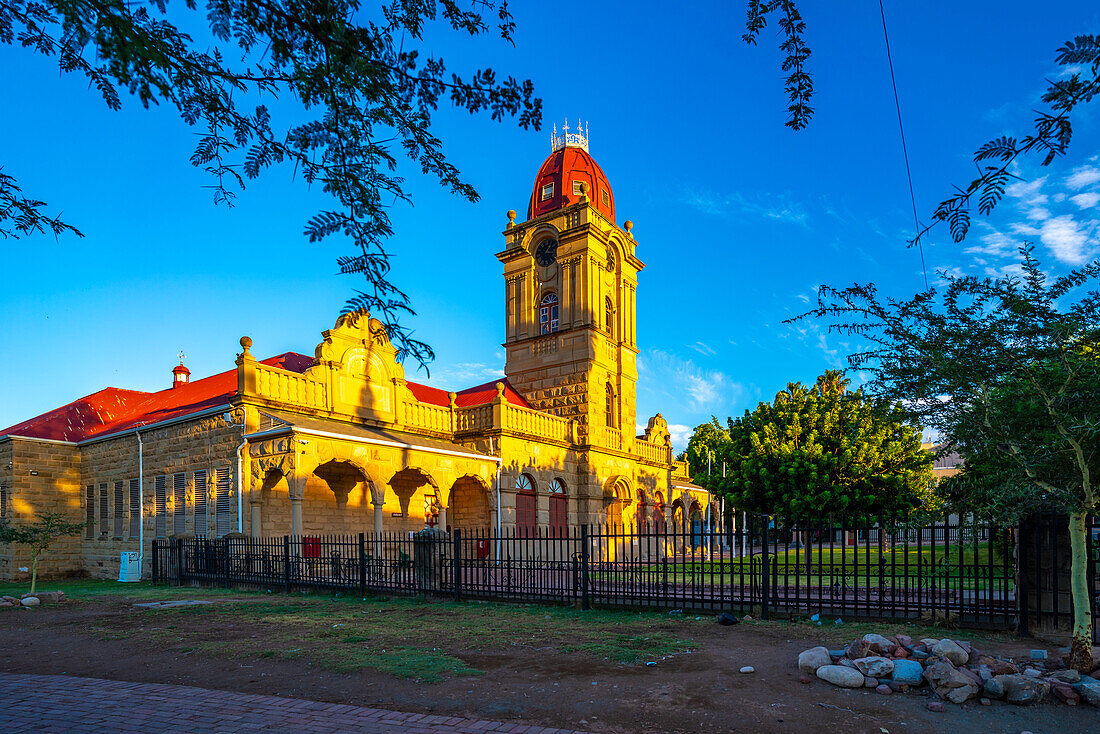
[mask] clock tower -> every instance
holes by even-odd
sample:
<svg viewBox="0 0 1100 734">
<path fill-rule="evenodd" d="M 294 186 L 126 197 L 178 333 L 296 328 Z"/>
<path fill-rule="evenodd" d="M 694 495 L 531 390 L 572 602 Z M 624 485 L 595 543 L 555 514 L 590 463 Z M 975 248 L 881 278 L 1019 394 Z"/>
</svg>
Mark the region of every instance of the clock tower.
<svg viewBox="0 0 1100 734">
<path fill-rule="evenodd" d="M 552 133 L 552 152 L 538 170 L 525 221 L 516 222 L 516 212 L 510 210 L 504 250 L 496 255 L 505 268 L 506 377 L 535 409 L 579 421 L 578 442 L 616 451 L 628 450 L 636 434 L 636 293 L 638 272 L 645 266 L 636 256 L 630 221 L 617 226 L 612 188 L 602 170 L 589 154 L 587 128 L 571 131 L 566 123 L 561 134 Z"/>
</svg>

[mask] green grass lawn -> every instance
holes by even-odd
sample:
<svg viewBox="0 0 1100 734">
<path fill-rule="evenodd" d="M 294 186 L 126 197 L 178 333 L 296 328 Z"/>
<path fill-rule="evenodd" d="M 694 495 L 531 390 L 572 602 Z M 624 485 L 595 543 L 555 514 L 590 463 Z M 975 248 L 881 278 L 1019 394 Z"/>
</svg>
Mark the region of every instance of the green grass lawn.
<svg viewBox="0 0 1100 734">
<path fill-rule="evenodd" d="M 184 654 L 195 653 L 238 660 L 257 657 L 296 661 L 345 674 L 370 669 L 426 683 L 478 673 L 477 656 L 510 651 L 520 656 L 538 655 L 540 651 L 576 657 L 579 667 L 594 658 L 632 666 L 696 648 L 690 632 L 701 623 L 693 617 L 671 618 L 664 612 L 645 613 L 607 610 L 580 611 L 574 608 L 468 602 L 425 601 L 413 598 L 360 598 L 356 595 L 294 594 L 289 596 L 241 591 L 85 580 L 67 580 L 40 584 L 42 590 L 64 590 L 73 607 L 113 604 L 114 611 L 85 624 L 88 632 L 104 640 L 129 640 Z M 133 609 L 132 602 L 173 599 L 210 600 L 213 604 L 162 609 Z M 1 584 L 0 593 L 17 596 L 26 591 L 27 585 Z"/>
<path fill-rule="evenodd" d="M 918 580 L 923 580 L 925 587 L 934 583 L 937 588 L 977 590 L 994 589 L 1014 589 L 1012 568 L 1005 568 L 1003 556 L 986 542 L 964 547 L 961 551 L 957 546 L 916 549 L 899 545 L 880 553 L 878 547 L 811 548 L 811 565 L 807 570 L 805 551 L 795 549 L 769 554 L 770 562 L 775 570 L 772 581 L 791 586 L 831 586 L 846 578 L 846 585 L 879 586 L 880 582 L 888 586 L 904 587 L 906 577 L 910 579 L 910 588 L 914 588 Z M 637 562 L 594 572 L 595 579 L 611 582 L 686 583 L 723 585 L 749 583 L 752 572 L 758 574 L 763 555 L 756 553 L 752 558 L 746 557 L 711 560 L 670 560 L 666 563 Z M 960 579 L 960 561 L 964 571 Z"/>
</svg>

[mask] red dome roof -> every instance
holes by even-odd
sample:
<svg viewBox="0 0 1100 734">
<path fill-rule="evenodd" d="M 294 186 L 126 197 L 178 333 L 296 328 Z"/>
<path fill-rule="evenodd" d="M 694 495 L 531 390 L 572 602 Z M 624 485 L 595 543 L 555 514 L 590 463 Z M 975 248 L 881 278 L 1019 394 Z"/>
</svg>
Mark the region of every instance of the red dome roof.
<svg viewBox="0 0 1100 734">
<path fill-rule="evenodd" d="M 579 202 L 580 192 L 574 193 L 574 182 L 584 182 L 588 184 L 588 199 L 598 211 L 613 222 L 615 218 L 613 193 L 607 178 L 600 167 L 584 149 L 577 147 L 562 147 L 551 154 L 542 165 L 537 176 L 528 211 L 528 220 Z M 553 184 L 553 189 L 545 191 L 548 197 L 544 198 L 544 187 Z"/>
</svg>

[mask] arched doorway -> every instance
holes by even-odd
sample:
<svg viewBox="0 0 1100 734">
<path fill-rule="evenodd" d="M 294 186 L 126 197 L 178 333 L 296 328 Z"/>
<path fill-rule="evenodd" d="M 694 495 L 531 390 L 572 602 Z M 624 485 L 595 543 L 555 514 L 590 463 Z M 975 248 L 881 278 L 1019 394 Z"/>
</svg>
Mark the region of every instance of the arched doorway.
<svg viewBox="0 0 1100 734">
<path fill-rule="evenodd" d="M 440 520 L 439 513 L 441 508 L 436 484 L 430 475 L 418 468 L 407 467 L 394 474 L 388 483 L 398 501 L 398 512 L 394 513 L 388 500 L 385 509 L 389 514 L 384 519 L 387 530 L 408 531 L 414 532 L 437 526 Z"/>
<path fill-rule="evenodd" d="M 367 481 L 361 470 L 349 462 L 331 459 L 317 467 L 306 479 L 302 504 L 303 532 L 310 535 L 333 534 L 346 535 L 372 530 L 373 515 Z"/>
<path fill-rule="evenodd" d="M 450 502 L 447 522 L 448 530 L 459 529 L 466 536 L 489 536 L 491 526 L 491 511 L 487 489 L 479 478 L 472 476 L 464 476 L 457 479 L 450 489 Z"/>
<path fill-rule="evenodd" d="M 655 532 L 665 532 L 665 511 L 664 498 L 661 492 L 654 493 L 654 502 L 652 512 L 652 516 L 653 528 Z"/>
<path fill-rule="evenodd" d="M 693 551 L 703 549 L 705 542 L 704 536 L 705 532 L 704 519 L 701 507 L 698 502 L 692 502 L 689 515 L 691 546 Z"/>
</svg>

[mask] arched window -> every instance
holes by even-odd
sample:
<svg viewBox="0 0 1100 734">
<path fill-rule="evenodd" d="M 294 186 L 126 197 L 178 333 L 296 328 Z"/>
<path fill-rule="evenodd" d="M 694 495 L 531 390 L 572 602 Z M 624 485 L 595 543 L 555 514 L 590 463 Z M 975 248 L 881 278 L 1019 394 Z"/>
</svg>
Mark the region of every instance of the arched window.
<svg viewBox="0 0 1100 734">
<path fill-rule="evenodd" d="M 605 297 L 605 331 L 612 337 L 614 337 L 614 306 L 611 297 Z"/>
<path fill-rule="evenodd" d="M 528 474 L 522 474 L 517 477 L 516 484 L 516 528 L 519 533 L 529 535 L 533 534 L 537 525 L 535 485 L 533 480 Z"/>
<path fill-rule="evenodd" d="M 652 520 L 654 524 L 654 530 L 664 530 L 665 520 L 665 516 L 664 499 L 661 493 L 657 492 L 654 497 L 654 504 L 652 514 Z"/>
<path fill-rule="evenodd" d="M 552 535 L 563 538 L 567 532 L 567 502 L 564 483 L 558 479 L 553 479 L 548 487 L 549 501 L 549 524 Z"/>
<path fill-rule="evenodd" d="M 558 330 L 559 322 L 559 300 L 557 295 L 551 291 L 542 296 L 539 308 L 539 312 L 540 334 L 549 334 Z"/>
<path fill-rule="evenodd" d="M 643 490 L 639 487 L 638 494 L 638 501 L 635 516 L 635 523 L 638 531 L 643 532 L 646 528 L 649 519 L 648 514 L 648 505 Z"/>
<path fill-rule="evenodd" d="M 607 428 L 617 428 L 615 397 L 614 390 L 610 382 L 605 385 L 606 391 L 605 418 Z"/>
</svg>

